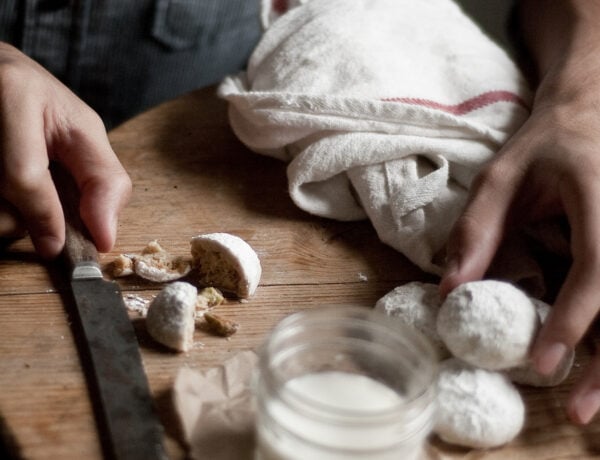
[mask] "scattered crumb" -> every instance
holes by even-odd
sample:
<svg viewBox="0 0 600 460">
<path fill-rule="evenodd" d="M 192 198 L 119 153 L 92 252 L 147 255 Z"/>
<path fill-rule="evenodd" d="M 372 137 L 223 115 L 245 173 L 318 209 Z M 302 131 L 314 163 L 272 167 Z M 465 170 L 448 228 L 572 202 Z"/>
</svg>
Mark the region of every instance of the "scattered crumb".
<svg viewBox="0 0 600 460">
<path fill-rule="evenodd" d="M 156 240 L 149 242 L 139 255 L 134 256 L 133 261 L 133 270 L 139 276 L 150 281 L 157 282 L 166 282 L 175 280 L 181 278 L 189 273 L 191 269 L 191 261 L 181 257 L 174 257 L 162 248 Z"/>
<path fill-rule="evenodd" d="M 147 298 L 131 293 L 123 295 L 124 304 L 129 312 L 133 312 L 146 319 L 146 326 L 153 337 L 157 339 L 157 327 L 162 330 L 171 326 L 181 326 L 175 317 L 181 314 L 176 304 L 181 304 L 181 298 L 165 295 L 164 291 L 173 290 L 177 280 L 190 273 L 194 265 L 199 271 L 202 260 L 203 270 L 228 273 L 233 281 L 230 291 L 237 293 L 239 303 L 248 303 L 246 298 L 253 294 L 260 277 L 261 269 L 259 260 L 252 248 L 244 241 L 232 235 L 219 233 L 215 234 L 200 235 L 192 239 L 192 258 L 175 257 L 163 249 L 157 240 L 150 241 L 140 253 L 120 254 L 106 266 L 106 272 L 116 278 L 135 275 L 150 281 L 165 283 L 160 295 Z M 239 324 L 212 312 L 213 308 L 228 302 L 221 290 L 213 285 L 205 283 L 205 287 L 197 293 L 191 314 L 191 325 L 195 324 L 216 335 L 229 339 L 239 328 Z M 185 352 L 187 348 L 200 349 L 204 347 L 203 343 L 193 341 L 193 333 L 179 340 L 157 340 L 166 346 Z M 148 314 L 156 299 L 161 296 L 168 298 L 160 314 L 153 312 L 151 322 Z M 208 254 L 216 256 L 212 266 Z"/>
<path fill-rule="evenodd" d="M 225 302 L 225 298 L 220 290 L 216 288 L 212 287 L 208 287 L 201 290 L 198 295 L 196 305 L 197 309 L 205 309 L 214 307 L 222 304 Z"/>
<path fill-rule="evenodd" d="M 209 331 L 224 337 L 228 337 L 234 334 L 239 328 L 239 324 L 228 319 L 222 317 L 213 313 L 208 312 L 204 314 L 204 318 L 206 322 L 207 328 Z"/>
<path fill-rule="evenodd" d="M 186 275 L 191 271 L 191 260 L 180 256 L 173 256 L 163 249 L 157 241 L 153 240 L 147 244 L 145 248 L 138 254 L 121 254 L 108 264 L 107 271 L 113 278 L 125 277 L 130 275 L 135 274 L 147 280 L 155 282 L 166 282 L 175 280 L 181 278 Z"/>
<path fill-rule="evenodd" d="M 133 256 L 125 254 L 121 254 L 115 258 L 109 266 L 109 270 L 112 276 L 116 278 L 128 276 L 134 273 L 133 269 L 134 265 Z"/>
<path fill-rule="evenodd" d="M 368 281 L 368 277 L 364 274 L 360 272 L 358 274 L 358 279 L 363 282 L 364 282 Z"/>
</svg>

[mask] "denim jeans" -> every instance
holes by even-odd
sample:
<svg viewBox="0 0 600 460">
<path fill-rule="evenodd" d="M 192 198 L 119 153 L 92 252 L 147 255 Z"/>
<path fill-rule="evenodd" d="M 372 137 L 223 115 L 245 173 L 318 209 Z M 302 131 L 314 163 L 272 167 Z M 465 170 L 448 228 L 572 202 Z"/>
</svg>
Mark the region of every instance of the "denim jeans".
<svg viewBox="0 0 600 460">
<path fill-rule="evenodd" d="M 13 44 L 50 71 L 100 114 L 109 128 L 147 108 L 191 90 L 216 83 L 226 75 L 242 69 L 260 36 L 259 0 L 0 0 L 0 40 Z"/>
</svg>

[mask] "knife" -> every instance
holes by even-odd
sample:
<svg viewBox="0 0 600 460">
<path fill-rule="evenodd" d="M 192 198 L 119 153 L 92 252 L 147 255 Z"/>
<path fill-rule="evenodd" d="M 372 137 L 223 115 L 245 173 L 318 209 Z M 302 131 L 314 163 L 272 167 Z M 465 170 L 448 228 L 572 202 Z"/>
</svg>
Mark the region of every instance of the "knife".
<svg viewBox="0 0 600 460">
<path fill-rule="evenodd" d="M 168 459 L 163 444 L 163 428 L 156 413 L 143 365 L 135 332 L 125 306 L 119 285 L 115 281 L 104 280 L 98 260 L 98 254 L 79 216 L 79 192 L 73 179 L 63 166 L 54 163 L 51 167 L 52 176 L 60 197 L 66 224 L 66 239 L 63 255 L 71 270 L 70 284 L 74 307 L 75 324 L 81 337 L 78 346 L 83 367 L 87 370 L 88 386 L 92 399 L 95 403 L 96 417 L 105 456 L 117 460 L 141 460 Z"/>
</svg>

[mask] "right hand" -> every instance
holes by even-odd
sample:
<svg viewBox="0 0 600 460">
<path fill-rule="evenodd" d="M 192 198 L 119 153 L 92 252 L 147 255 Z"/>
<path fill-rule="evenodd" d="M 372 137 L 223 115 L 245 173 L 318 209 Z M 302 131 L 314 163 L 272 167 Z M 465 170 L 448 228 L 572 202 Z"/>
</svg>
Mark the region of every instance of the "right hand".
<svg viewBox="0 0 600 460">
<path fill-rule="evenodd" d="M 448 243 L 449 264 L 440 286 L 441 294 L 445 295 L 461 283 L 483 278 L 505 235 L 516 227 L 550 217 L 566 216 L 570 227 L 570 246 L 572 258 L 568 273 L 555 300 L 552 310 L 538 333 L 530 352 L 532 365 L 540 374 L 549 375 L 556 371 L 564 357 L 579 344 L 600 315 L 600 172 L 600 79 L 600 35 L 597 31 L 597 21 L 600 17 L 600 2 L 578 2 L 579 17 L 587 18 L 593 3 L 595 8 L 592 24 L 580 26 L 591 34 L 579 32 L 572 35 L 587 38 L 569 51 L 548 59 L 537 88 L 531 116 L 489 163 L 485 165 L 470 190 L 470 200 L 455 225 Z M 600 410 L 600 347 L 573 389 L 566 405 L 568 415 L 574 423 L 587 424 Z M 533 3 L 540 7 L 531 13 L 534 20 L 546 4 L 541 1 Z M 555 17 L 568 16 L 572 9 L 555 11 Z M 545 2 L 556 8 L 561 2 Z M 546 43 L 552 44 L 553 34 Z"/>
<path fill-rule="evenodd" d="M 65 230 L 64 216 L 57 192 L 50 174 L 49 165 L 51 161 L 60 162 L 75 179 L 81 195 L 80 215 L 100 252 L 107 252 L 113 247 L 116 237 L 118 215 L 130 197 L 132 187 L 130 179 L 110 146 L 103 123 L 99 116 L 65 86 L 41 66 L 10 45 L 0 42 L 0 238 L 22 236 L 24 229 L 28 232 L 38 254 L 44 258 L 53 258 L 59 254 L 64 246 Z"/>
</svg>

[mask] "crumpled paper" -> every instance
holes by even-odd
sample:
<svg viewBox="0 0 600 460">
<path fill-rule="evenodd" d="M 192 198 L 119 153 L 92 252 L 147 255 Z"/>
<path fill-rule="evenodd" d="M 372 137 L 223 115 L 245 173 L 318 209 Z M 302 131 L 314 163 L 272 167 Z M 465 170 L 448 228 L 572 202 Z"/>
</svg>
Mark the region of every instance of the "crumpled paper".
<svg viewBox="0 0 600 460">
<path fill-rule="evenodd" d="M 249 460 L 253 458 L 254 442 L 254 408 L 251 387 L 252 376 L 258 361 L 257 354 L 253 351 L 242 351 L 218 366 L 201 372 L 188 368 L 181 368 L 175 378 L 173 395 L 175 407 L 180 419 L 185 438 L 189 448 L 189 457 L 195 460 Z"/>
</svg>

